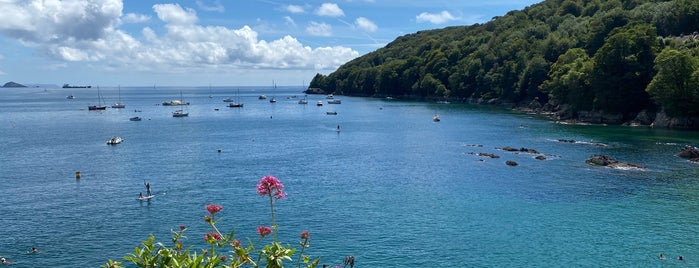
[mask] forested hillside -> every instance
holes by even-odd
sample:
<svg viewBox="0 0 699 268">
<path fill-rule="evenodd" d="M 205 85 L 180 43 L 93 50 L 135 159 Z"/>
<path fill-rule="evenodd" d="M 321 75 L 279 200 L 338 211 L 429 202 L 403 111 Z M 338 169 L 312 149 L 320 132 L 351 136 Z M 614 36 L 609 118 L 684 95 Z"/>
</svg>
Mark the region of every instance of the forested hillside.
<svg viewBox="0 0 699 268">
<path fill-rule="evenodd" d="M 382 48 L 346 63 L 328 76 L 317 74 L 309 86 L 338 94 L 360 96 L 385 96 L 495 103 L 509 103 L 520 106 L 527 106 L 535 100 L 545 109 L 556 112 L 563 119 L 589 119 L 605 123 L 619 123 L 633 120 L 639 113 L 655 115 L 658 111 L 675 118 L 699 118 L 699 70 L 697 65 L 699 48 L 699 0 L 547 0 L 518 11 L 512 11 L 483 24 L 423 31 L 400 37 Z"/>
</svg>

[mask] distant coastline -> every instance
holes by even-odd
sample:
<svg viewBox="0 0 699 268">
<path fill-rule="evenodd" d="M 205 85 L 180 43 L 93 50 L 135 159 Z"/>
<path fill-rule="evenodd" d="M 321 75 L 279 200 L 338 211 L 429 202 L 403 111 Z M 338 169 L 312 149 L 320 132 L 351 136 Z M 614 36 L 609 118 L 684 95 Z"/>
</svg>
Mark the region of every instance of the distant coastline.
<svg viewBox="0 0 699 268">
<path fill-rule="evenodd" d="M 63 84 L 62 88 L 91 88 L 91 86 L 90 85 L 84 86 L 78 86 L 72 85 L 65 83 L 67 84 Z"/>
</svg>

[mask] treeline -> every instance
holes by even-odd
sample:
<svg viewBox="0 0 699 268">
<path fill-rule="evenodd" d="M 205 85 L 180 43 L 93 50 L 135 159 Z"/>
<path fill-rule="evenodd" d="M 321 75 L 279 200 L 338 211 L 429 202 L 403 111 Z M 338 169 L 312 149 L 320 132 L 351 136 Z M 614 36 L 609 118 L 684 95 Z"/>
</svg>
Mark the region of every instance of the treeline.
<svg viewBox="0 0 699 268">
<path fill-rule="evenodd" d="M 317 74 L 309 86 L 338 94 L 360 96 L 386 96 L 505 103 L 524 105 L 535 100 L 553 110 L 574 117 L 579 114 L 593 112 L 617 115 L 624 120 L 631 120 L 641 111 L 657 112 L 661 110 L 671 116 L 699 117 L 699 33 L 699 0 L 548 0 L 519 11 L 512 11 L 483 24 L 424 31 L 399 37 L 385 47 L 348 62 L 328 76 Z"/>
</svg>

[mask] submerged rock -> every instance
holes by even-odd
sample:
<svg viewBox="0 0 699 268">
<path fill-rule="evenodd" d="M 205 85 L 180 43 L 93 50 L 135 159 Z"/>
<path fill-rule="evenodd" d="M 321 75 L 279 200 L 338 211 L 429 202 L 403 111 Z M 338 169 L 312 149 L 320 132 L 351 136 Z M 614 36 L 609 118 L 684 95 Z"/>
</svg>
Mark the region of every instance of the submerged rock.
<svg viewBox="0 0 699 268">
<path fill-rule="evenodd" d="M 478 156 L 483 156 L 493 158 L 500 158 L 500 156 L 490 153 L 486 153 L 480 152 L 482 153 L 478 153 Z"/>
<path fill-rule="evenodd" d="M 517 166 L 518 164 L 518 163 L 514 161 L 509 160 L 505 162 L 506 165 L 511 166 Z"/>
</svg>

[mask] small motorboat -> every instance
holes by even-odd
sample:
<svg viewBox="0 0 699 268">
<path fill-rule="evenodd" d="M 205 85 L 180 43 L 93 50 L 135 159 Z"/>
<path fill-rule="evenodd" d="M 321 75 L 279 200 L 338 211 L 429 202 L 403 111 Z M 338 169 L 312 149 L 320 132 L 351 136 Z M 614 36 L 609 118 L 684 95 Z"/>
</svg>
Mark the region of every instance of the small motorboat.
<svg viewBox="0 0 699 268">
<path fill-rule="evenodd" d="M 124 140 L 120 137 L 117 136 L 110 138 L 107 142 L 108 145 L 114 145 L 119 144 Z"/>
<path fill-rule="evenodd" d="M 133 121 L 140 121 L 143 119 L 137 116 L 136 117 L 132 117 L 128 120 Z"/>
<path fill-rule="evenodd" d="M 335 111 L 327 111 L 326 114 L 329 115 L 337 115 L 337 112 Z"/>
<path fill-rule="evenodd" d="M 436 122 L 440 122 L 441 121 L 438 115 L 434 115 L 433 117 L 433 121 Z"/>
<path fill-rule="evenodd" d="M 321 100 L 317 101 L 317 104 L 315 105 L 319 106 L 323 106 L 323 102 Z"/>
</svg>

